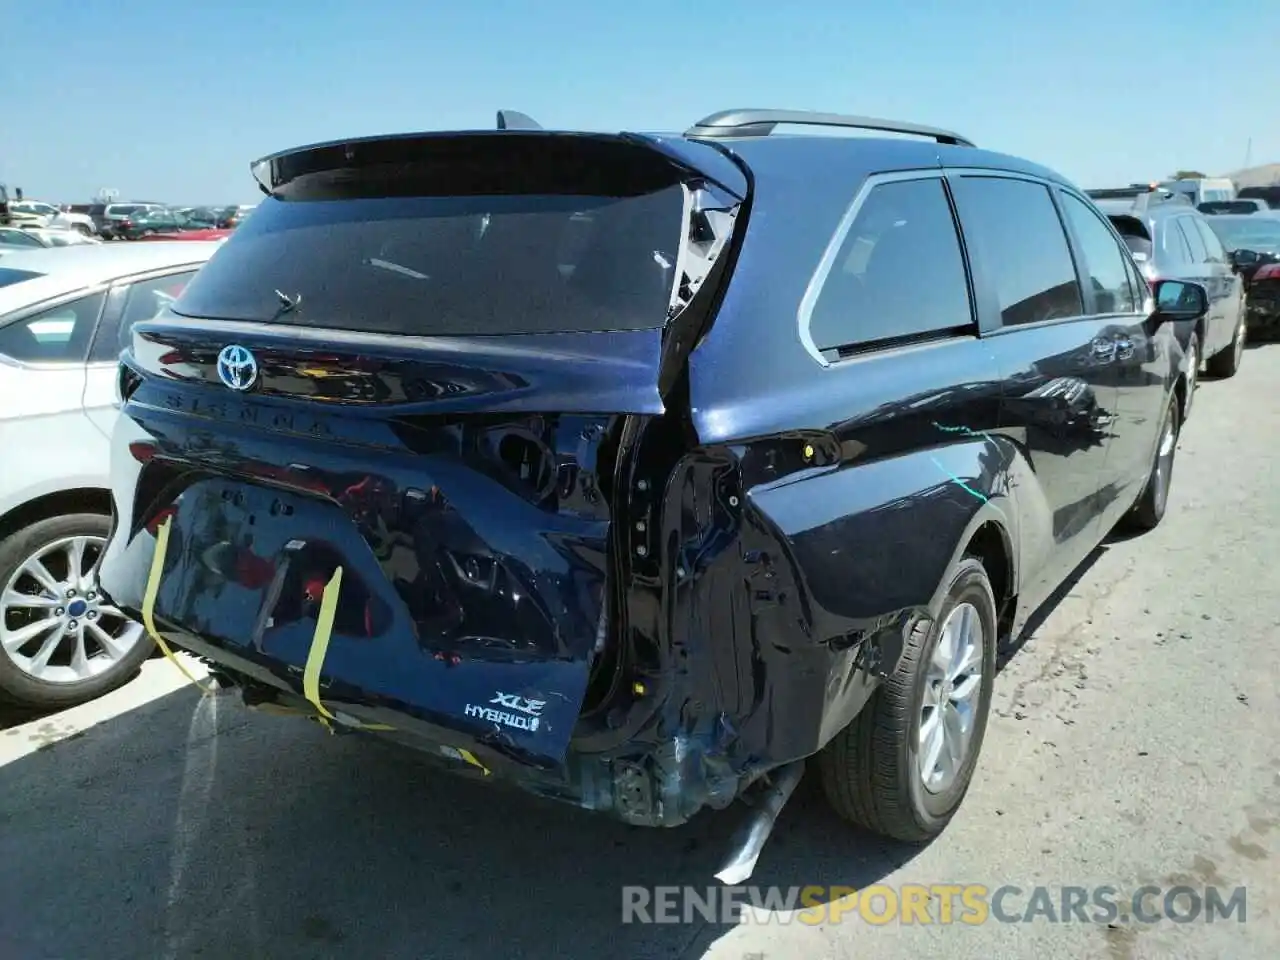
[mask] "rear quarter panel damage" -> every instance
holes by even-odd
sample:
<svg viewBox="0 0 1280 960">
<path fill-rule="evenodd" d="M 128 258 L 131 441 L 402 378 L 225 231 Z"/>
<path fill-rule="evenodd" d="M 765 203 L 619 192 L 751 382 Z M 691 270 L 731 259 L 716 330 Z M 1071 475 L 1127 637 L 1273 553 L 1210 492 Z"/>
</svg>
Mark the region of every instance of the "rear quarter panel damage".
<svg viewBox="0 0 1280 960">
<path fill-rule="evenodd" d="M 706 746 L 742 777 L 817 751 L 862 709 L 879 679 L 896 669 L 906 634 L 937 609 L 941 584 L 976 531 L 985 523 L 1012 524 L 1006 496 L 1007 445 L 995 439 L 941 440 L 937 449 L 862 463 L 805 469 L 775 482 L 753 482 L 752 461 L 797 445 L 792 439 L 762 440 L 742 447 L 700 451 L 681 462 L 668 489 L 665 508 L 673 519 L 663 533 L 670 548 L 667 613 L 659 624 L 671 653 L 671 721 L 697 739 L 696 725 L 714 734 Z"/>
<path fill-rule="evenodd" d="M 698 445 L 671 474 L 664 505 L 667 615 L 662 624 L 674 674 L 666 717 L 716 715 L 716 742 L 707 746 L 744 777 L 817 751 L 863 707 L 880 678 L 897 668 L 904 640 L 916 622 L 936 611 L 945 579 L 978 530 L 990 521 L 1001 530 L 1005 582 L 1017 590 L 1017 519 L 1010 477 L 1024 457 L 1000 429 L 1002 377 L 990 348 L 975 335 L 876 351 L 823 366 L 803 348 L 796 315 L 821 256 L 859 184 L 876 169 L 860 168 L 837 143 L 814 143 L 833 156 L 797 177 L 776 144 L 735 143 L 756 175 L 750 218 L 733 277 L 713 325 L 689 358 L 690 420 Z"/>
</svg>

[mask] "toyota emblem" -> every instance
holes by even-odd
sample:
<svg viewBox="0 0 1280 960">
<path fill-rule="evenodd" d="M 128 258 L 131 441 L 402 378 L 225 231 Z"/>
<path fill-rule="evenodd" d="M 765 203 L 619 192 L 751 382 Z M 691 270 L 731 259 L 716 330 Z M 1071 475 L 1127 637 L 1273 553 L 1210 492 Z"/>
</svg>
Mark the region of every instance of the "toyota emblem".
<svg viewBox="0 0 1280 960">
<path fill-rule="evenodd" d="M 259 371 L 257 362 L 252 352 L 243 346 L 229 344 L 220 351 L 217 362 L 217 371 L 219 378 L 224 385 L 232 390 L 243 391 L 250 389 L 257 380 Z"/>
</svg>

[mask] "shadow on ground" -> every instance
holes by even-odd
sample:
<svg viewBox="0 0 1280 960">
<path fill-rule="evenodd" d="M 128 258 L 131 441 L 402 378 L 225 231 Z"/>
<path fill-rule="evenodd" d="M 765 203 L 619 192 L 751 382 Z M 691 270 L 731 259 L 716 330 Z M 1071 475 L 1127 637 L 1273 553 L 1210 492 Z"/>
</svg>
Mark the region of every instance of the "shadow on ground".
<svg viewBox="0 0 1280 960">
<path fill-rule="evenodd" d="M 682 829 L 633 829 L 598 816 L 450 777 L 395 749 L 375 749 L 353 736 L 331 737 L 306 721 L 249 714 L 234 698 L 202 699 L 186 689 L 0 767 L 0 955 L 21 960 L 70 957 L 357 958 L 561 957 L 662 958 L 699 954 L 728 929 L 717 924 L 621 925 L 623 885 L 709 885 L 742 810 L 707 815 Z M 827 811 L 812 783 L 802 783 L 751 880 L 752 884 L 866 886 L 900 866 L 915 852 L 850 832 Z"/>
<path fill-rule="evenodd" d="M 609 958 L 613 960 L 697 957 L 732 927 L 720 923 L 622 924 L 624 885 L 708 888 L 745 810 L 739 806 L 672 830 L 643 830 L 505 789 L 458 780 L 397 748 L 374 745 L 355 735 L 332 737 L 305 721 L 251 714 L 234 697 L 202 698 L 187 688 L 0 767 L 0 956 L 22 960 L 65 958 L 368 958 Z M 786 808 L 750 882 L 753 887 L 869 886 L 906 863 L 919 851 L 852 830 L 829 811 L 810 773 Z M 1000 657 L 1004 666 L 1101 555 L 1105 546 L 1092 553 L 1031 620 L 1019 643 Z"/>
</svg>

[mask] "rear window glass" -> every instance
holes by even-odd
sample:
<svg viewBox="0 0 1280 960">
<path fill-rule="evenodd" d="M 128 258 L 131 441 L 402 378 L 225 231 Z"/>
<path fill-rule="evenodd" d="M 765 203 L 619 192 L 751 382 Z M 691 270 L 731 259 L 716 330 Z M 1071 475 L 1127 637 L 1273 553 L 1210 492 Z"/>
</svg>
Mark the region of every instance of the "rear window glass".
<svg viewBox="0 0 1280 960">
<path fill-rule="evenodd" d="M 548 195 L 358 198 L 337 200 L 265 200 L 191 282 L 174 309 L 189 316 L 412 335 L 480 335 L 646 329 L 663 327 L 670 309 L 684 222 L 684 188 L 677 184 L 631 197 Z"/>
<path fill-rule="evenodd" d="M 1153 245 L 1151 241 L 1143 237 L 1128 235 L 1122 235 L 1122 238 L 1135 258 L 1139 262 L 1147 262 L 1152 258 L 1153 250 Z"/>
<path fill-rule="evenodd" d="M 1256 203 L 1246 200 L 1218 200 L 1203 202 L 1198 205 L 1199 212 L 1209 214 L 1252 214 L 1259 209 Z"/>
<path fill-rule="evenodd" d="M 1108 218 L 1126 244 L 1133 255 L 1135 260 L 1141 263 L 1151 260 L 1153 256 L 1153 244 L 1146 228 L 1141 221 L 1133 217 L 1125 216 L 1112 216 Z"/>
<path fill-rule="evenodd" d="M 42 274 L 34 271 L 28 271 L 0 266 L 0 287 L 4 287 L 42 276 Z"/>
</svg>

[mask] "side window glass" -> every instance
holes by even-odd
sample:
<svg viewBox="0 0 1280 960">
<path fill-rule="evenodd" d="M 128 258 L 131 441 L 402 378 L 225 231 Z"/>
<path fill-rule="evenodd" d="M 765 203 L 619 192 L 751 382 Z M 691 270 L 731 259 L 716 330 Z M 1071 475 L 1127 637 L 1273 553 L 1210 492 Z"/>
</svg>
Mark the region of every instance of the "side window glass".
<svg viewBox="0 0 1280 960">
<path fill-rule="evenodd" d="M 957 203 L 967 242 L 979 251 L 987 271 L 995 279 L 1003 324 L 1009 326 L 1077 316 L 1083 312 L 1082 297 L 1066 234 L 1047 187 L 1025 180 L 985 177 L 963 177 L 958 180 Z"/>
<path fill-rule="evenodd" d="M 1150 295 L 1150 284 L 1137 265 L 1131 262 L 1129 265 L 1129 269 L 1136 300 L 1136 309 L 1140 311 L 1145 309 L 1146 300 Z"/>
<path fill-rule="evenodd" d="M 1200 237 L 1191 218 L 1187 217 L 1180 217 L 1175 220 L 1184 235 L 1190 250 L 1192 262 L 1198 264 L 1205 263 L 1208 259 L 1208 252 L 1203 241 Z"/>
<path fill-rule="evenodd" d="M 1209 260 L 1218 263 L 1225 263 L 1227 259 L 1225 249 L 1216 235 L 1204 220 L 1194 217 L 1190 222 L 1194 224 L 1207 250 Z"/>
<path fill-rule="evenodd" d="M 1086 276 L 1093 290 L 1098 314 L 1136 312 L 1135 295 L 1130 285 L 1129 257 L 1121 249 L 1108 226 L 1083 202 L 1071 194 L 1062 193 L 1063 209 L 1079 241 L 1082 251 Z"/>
<path fill-rule="evenodd" d="M 951 209 L 941 177 L 883 183 L 873 188 L 863 202 L 843 242 L 811 314 L 810 336 L 819 350 L 906 336 L 941 332 L 969 326 L 973 322 L 965 266 Z"/>
<path fill-rule="evenodd" d="M 94 343 L 90 362 L 114 362 L 128 343 L 133 327 L 138 322 L 152 318 L 177 299 L 196 271 L 192 270 L 136 282 L 129 286 L 118 319 L 109 324 L 105 322 Z"/>
<path fill-rule="evenodd" d="M 1176 219 L 1168 219 L 1162 224 L 1161 235 L 1160 263 L 1171 266 L 1191 263 L 1191 251 Z"/>
<path fill-rule="evenodd" d="M 25 363 L 63 363 L 76 364 L 84 362 L 105 297 L 105 293 L 96 293 L 77 300 L 61 304 L 17 321 L 0 325 L 0 354 Z"/>
</svg>

